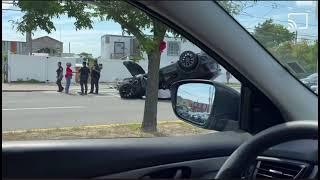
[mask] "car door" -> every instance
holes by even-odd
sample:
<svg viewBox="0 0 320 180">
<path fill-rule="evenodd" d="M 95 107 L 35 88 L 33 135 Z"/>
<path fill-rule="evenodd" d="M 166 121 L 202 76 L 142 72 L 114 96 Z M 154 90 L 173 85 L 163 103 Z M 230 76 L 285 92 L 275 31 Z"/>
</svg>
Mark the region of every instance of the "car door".
<svg viewBox="0 0 320 180">
<path fill-rule="evenodd" d="M 156 17 L 189 39 L 194 42 L 234 75 L 242 83 L 241 104 L 238 124 L 239 128 L 228 131 L 212 132 L 206 134 L 172 137 L 128 138 L 100 139 L 79 139 L 12 141 L 3 141 L 2 146 L 2 178 L 126 178 L 190 178 L 195 177 L 212 178 L 228 157 L 237 147 L 250 138 L 253 133 L 247 128 L 254 125 L 254 121 L 263 115 L 245 119 L 251 115 L 253 106 L 245 106 L 249 102 L 260 102 L 256 105 L 266 114 L 277 114 L 269 117 L 280 118 L 265 126 L 270 126 L 288 120 L 293 120 L 301 118 L 313 119 L 318 116 L 313 107 L 316 103 L 315 95 L 294 78 L 278 63 L 274 62 L 267 52 L 262 48 L 237 24 L 216 3 L 207 1 L 197 2 L 178 2 L 159 1 L 155 2 L 131 3 L 151 15 Z M 264 80 L 263 76 L 272 68 L 275 74 L 283 75 L 280 81 L 274 81 Z M 239 33 L 239 37 L 233 36 L 233 42 L 218 43 L 217 37 L 225 38 L 233 33 Z M 286 79 L 289 86 L 276 92 L 271 88 L 278 85 Z M 262 58 L 266 61 L 258 63 L 251 62 L 255 55 L 250 55 L 249 49 L 257 53 L 256 58 Z M 218 13 L 211 18 L 202 15 L 210 10 Z M 254 91 L 257 99 L 261 98 L 262 100 L 253 100 L 246 95 Z M 192 10 L 196 14 L 192 17 L 186 17 L 184 13 Z M 301 99 L 309 99 L 308 104 L 301 104 Z M 302 97 L 292 97 L 298 90 Z M 292 87 L 296 89 L 291 92 L 286 91 Z M 203 33 L 203 28 L 212 33 Z M 286 97 L 277 93 L 288 93 Z M 298 114 L 292 110 L 300 109 Z M 213 17 L 218 22 L 211 22 Z M 219 24 L 223 20 L 225 25 Z M 229 30 L 229 26 L 236 29 Z M 226 35 L 221 35 L 224 30 Z M 251 72 L 255 67 L 255 73 Z M 239 40 L 242 44 L 240 49 Z M 262 126 L 260 130 L 267 127 Z M 272 74 L 269 79 L 273 79 Z M 184 11 L 179 13 L 177 10 Z M 122 113 L 126 113 L 125 109 Z"/>
</svg>

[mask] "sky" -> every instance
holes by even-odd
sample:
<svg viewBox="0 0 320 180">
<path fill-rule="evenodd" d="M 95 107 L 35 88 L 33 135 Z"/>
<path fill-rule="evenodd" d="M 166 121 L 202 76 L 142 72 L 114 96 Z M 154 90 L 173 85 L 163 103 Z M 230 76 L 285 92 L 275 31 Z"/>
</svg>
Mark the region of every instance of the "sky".
<svg viewBox="0 0 320 180">
<path fill-rule="evenodd" d="M 316 4 L 315 1 L 258 1 L 254 6 L 246 8 L 237 16 L 234 18 L 249 31 L 252 31 L 255 26 L 269 18 L 273 18 L 276 23 L 282 24 L 288 28 L 288 13 L 308 13 L 308 29 L 298 29 L 306 25 L 305 15 L 293 15 L 289 18 L 296 23 L 298 38 L 313 39 L 317 39 L 318 27 L 317 29 L 318 23 L 315 14 L 315 8 Z M 39 30 L 35 31 L 32 38 L 36 38 L 47 35 L 58 40 L 62 41 L 64 46 L 63 50 L 66 54 L 69 50 L 68 45 L 70 42 L 71 53 L 78 53 L 85 52 L 93 54 L 94 58 L 100 56 L 101 46 L 100 40 L 103 35 L 108 34 L 121 35 L 122 33 L 121 27 L 118 23 L 111 21 L 100 22 L 99 20 L 94 20 L 93 29 L 89 30 L 75 30 L 74 25 L 75 20 L 62 15 L 59 19 L 52 19 L 56 28 L 56 31 L 48 34 L 44 31 Z M 10 20 L 18 20 L 22 18 L 23 13 L 19 11 L 2 10 L 2 40 L 17 41 L 24 41 L 26 40 L 25 36 L 15 30 Z M 7 3 L 11 1 L 2 1 L 2 9 L 18 9 Z"/>
<path fill-rule="evenodd" d="M 209 104 L 210 89 L 210 87 L 213 94 L 212 95 L 212 96 L 214 100 L 215 89 L 213 85 L 198 83 L 190 83 L 182 85 L 180 85 L 178 90 L 177 95 L 178 96 L 182 97 L 183 99 L 187 99 L 191 100 L 195 102 L 199 102 Z"/>
</svg>

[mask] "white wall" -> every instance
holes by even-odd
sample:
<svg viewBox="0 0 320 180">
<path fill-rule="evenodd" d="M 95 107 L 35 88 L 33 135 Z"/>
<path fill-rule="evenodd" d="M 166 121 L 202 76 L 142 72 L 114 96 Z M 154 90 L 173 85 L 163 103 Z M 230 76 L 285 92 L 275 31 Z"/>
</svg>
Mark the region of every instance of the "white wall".
<svg viewBox="0 0 320 180">
<path fill-rule="evenodd" d="M 124 78 L 131 77 L 132 77 L 130 73 L 123 64 L 124 60 L 113 60 L 110 59 L 106 60 L 102 60 L 97 63 L 101 64 L 99 63 L 103 64 L 103 68 L 101 71 L 100 81 L 103 82 L 115 82 L 116 80 L 120 80 Z M 138 63 L 147 73 L 147 64 L 148 64 L 146 60 L 142 60 Z"/>
<path fill-rule="evenodd" d="M 48 82 L 56 82 L 56 76 L 57 62 L 61 62 L 64 69 L 64 73 L 65 75 L 66 62 L 71 62 L 73 71 L 75 71 L 75 63 L 81 63 L 78 58 L 45 57 L 41 56 L 32 56 L 11 54 L 8 57 L 8 71 L 9 69 L 8 78 L 9 82 L 13 81 L 17 81 L 19 79 L 27 80 L 34 79 L 41 81 Z M 105 60 L 101 60 L 97 63 L 103 64 L 103 68 L 101 72 L 100 82 L 115 82 L 116 80 L 120 80 L 124 78 L 131 77 L 131 75 L 123 64 L 123 60 L 114 60 L 109 59 Z M 221 67 L 223 73 L 215 80 L 221 82 L 226 82 L 225 69 Z M 138 64 L 147 72 L 147 60 L 141 60 Z M 238 82 L 232 75 L 230 81 L 236 83 Z M 73 77 L 72 82 L 75 82 L 75 77 Z M 161 67 L 165 66 L 165 63 L 162 63 Z M 65 78 L 63 78 L 63 82 L 65 82 Z M 184 48 L 189 48 L 188 46 Z"/>
<path fill-rule="evenodd" d="M 13 81 L 17 81 L 18 79 L 27 80 L 34 79 L 39 81 L 48 82 L 55 82 L 56 80 L 56 74 L 57 64 L 60 60 L 64 69 L 64 75 L 65 73 L 66 63 L 69 62 L 73 65 L 72 70 L 75 70 L 74 66 L 76 63 L 76 58 L 66 58 L 56 57 L 36 56 L 21 55 L 13 54 L 9 54 L 8 57 L 8 80 L 9 82 Z M 73 78 L 71 82 L 75 82 L 75 78 Z"/>
<path fill-rule="evenodd" d="M 81 64 L 78 58 L 67 58 L 55 57 L 37 56 L 19 55 L 13 54 L 9 54 L 8 59 L 8 82 L 15 81 L 20 79 L 25 80 L 35 79 L 36 80 L 46 82 L 56 82 L 56 74 L 57 64 L 60 60 L 64 69 L 64 73 L 65 75 L 66 63 L 69 62 L 72 64 L 72 70 L 75 71 L 75 64 L 77 63 Z M 101 72 L 101 76 L 100 81 L 103 82 L 113 82 L 119 79 L 127 78 L 132 76 L 123 64 L 123 60 L 113 60 L 109 59 L 107 60 L 102 60 L 98 62 L 103 64 L 103 68 Z M 138 63 L 141 67 L 147 71 L 147 61 L 142 60 Z M 75 78 L 73 75 L 72 82 L 75 82 Z M 65 78 L 62 80 L 65 81 Z"/>
</svg>

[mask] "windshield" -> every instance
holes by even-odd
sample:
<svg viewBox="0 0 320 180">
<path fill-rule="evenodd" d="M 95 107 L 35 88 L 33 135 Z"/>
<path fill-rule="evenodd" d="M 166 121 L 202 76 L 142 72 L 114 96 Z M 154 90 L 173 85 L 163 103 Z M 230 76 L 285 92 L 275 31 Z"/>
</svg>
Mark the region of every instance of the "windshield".
<svg viewBox="0 0 320 180">
<path fill-rule="evenodd" d="M 318 76 L 313 74 L 318 72 L 318 19 L 317 1 L 218 1 L 219 4 L 231 15 L 263 46 L 283 65 L 296 77 L 299 79 L 311 89 L 312 84 L 318 86 L 317 82 L 313 83 L 305 83 L 302 79 L 313 76 Z"/>
</svg>

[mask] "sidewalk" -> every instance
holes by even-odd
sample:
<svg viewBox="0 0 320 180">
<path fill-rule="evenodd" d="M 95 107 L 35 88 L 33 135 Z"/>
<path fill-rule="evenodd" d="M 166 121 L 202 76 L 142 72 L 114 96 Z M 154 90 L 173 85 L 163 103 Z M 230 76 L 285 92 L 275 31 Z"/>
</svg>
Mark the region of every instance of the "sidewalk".
<svg viewBox="0 0 320 180">
<path fill-rule="evenodd" d="M 2 83 L 2 92 L 24 92 L 43 91 L 57 91 L 57 85 L 54 83 Z M 99 85 L 99 89 L 113 89 L 113 85 L 109 83 L 100 83 Z M 70 91 L 80 91 L 80 85 L 78 84 L 71 84 L 70 89 Z M 90 84 L 88 84 L 88 88 L 90 89 Z M 65 86 L 65 84 L 62 85 Z"/>
</svg>

